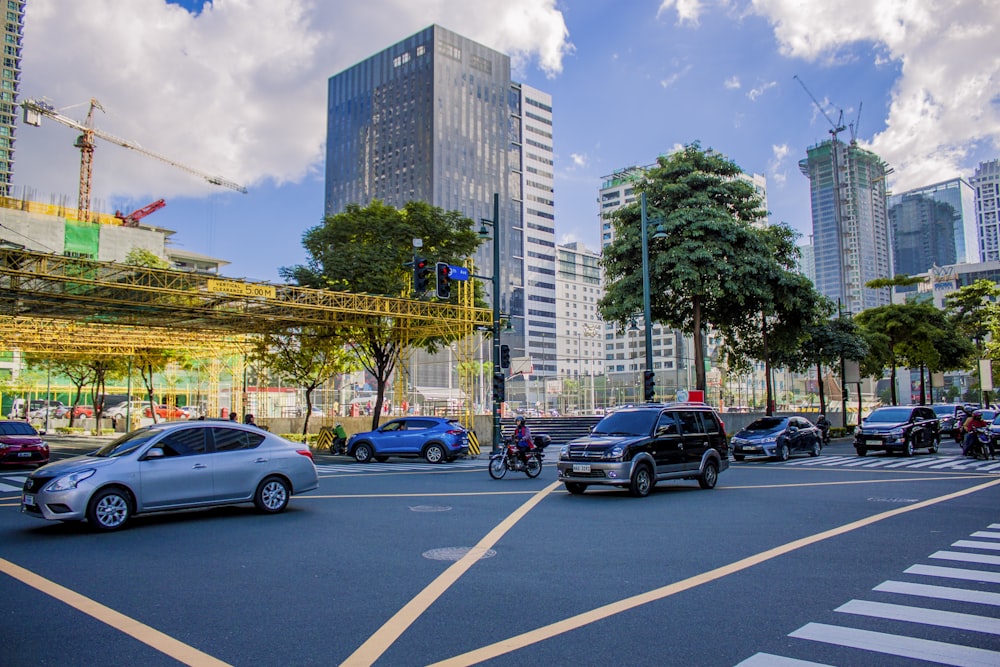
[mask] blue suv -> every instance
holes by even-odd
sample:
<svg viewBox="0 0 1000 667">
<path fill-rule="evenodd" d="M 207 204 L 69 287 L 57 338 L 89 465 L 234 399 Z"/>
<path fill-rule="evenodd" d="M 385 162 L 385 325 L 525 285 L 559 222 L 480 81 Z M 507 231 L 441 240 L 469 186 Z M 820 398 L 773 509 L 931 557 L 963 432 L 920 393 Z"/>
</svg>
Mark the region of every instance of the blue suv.
<svg viewBox="0 0 1000 667">
<path fill-rule="evenodd" d="M 374 460 L 381 462 L 391 457 L 424 457 L 428 463 L 441 463 L 468 454 L 468 432 L 458 420 L 436 417 L 414 416 L 395 419 L 385 423 L 376 430 L 352 435 L 347 441 L 347 453 L 361 463 L 367 463 Z"/>
</svg>

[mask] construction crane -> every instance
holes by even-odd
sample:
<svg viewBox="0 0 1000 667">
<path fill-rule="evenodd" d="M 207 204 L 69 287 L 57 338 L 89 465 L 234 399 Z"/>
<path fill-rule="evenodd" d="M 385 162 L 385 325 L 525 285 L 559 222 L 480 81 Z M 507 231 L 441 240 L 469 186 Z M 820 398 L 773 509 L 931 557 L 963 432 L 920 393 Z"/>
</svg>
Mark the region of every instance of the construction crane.
<svg viewBox="0 0 1000 667">
<path fill-rule="evenodd" d="M 128 227 L 138 227 L 139 220 L 164 207 L 166 203 L 164 199 L 159 199 L 147 205 L 128 214 L 124 214 L 120 210 L 116 210 L 114 216 L 123 221 L 123 226 Z"/>
<path fill-rule="evenodd" d="M 243 186 L 227 179 L 205 173 L 144 148 L 137 143 L 120 138 L 98 129 L 93 126 L 94 109 L 104 110 L 99 102 L 92 98 L 86 120 L 82 123 L 59 113 L 52 105 L 40 100 L 29 99 L 21 103 L 26 124 L 40 126 L 42 117 L 46 117 L 83 132 L 73 144 L 80 149 L 81 155 L 78 208 L 81 220 L 89 221 L 90 215 L 92 166 L 96 137 L 135 151 L 166 163 L 195 175 L 214 185 L 225 187 L 245 194 L 248 190 Z"/>
<path fill-rule="evenodd" d="M 839 110 L 839 117 L 836 124 L 815 97 L 809 90 L 801 79 L 797 75 L 793 75 L 794 79 L 799 82 L 802 87 L 818 109 L 832 126 L 829 131 L 835 143 L 839 133 L 847 129 L 843 124 L 843 110 Z"/>
</svg>

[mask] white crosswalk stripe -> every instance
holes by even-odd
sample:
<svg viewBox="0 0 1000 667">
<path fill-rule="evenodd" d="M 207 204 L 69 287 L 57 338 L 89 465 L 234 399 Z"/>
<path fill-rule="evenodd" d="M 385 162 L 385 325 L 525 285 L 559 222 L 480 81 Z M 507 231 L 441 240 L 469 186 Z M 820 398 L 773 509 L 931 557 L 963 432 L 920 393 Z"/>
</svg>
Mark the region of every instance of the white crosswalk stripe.
<svg viewBox="0 0 1000 667">
<path fill-rule="evenodd" d="M 849 653 L 838 662 L 842 664 L 876 664 L 879 658 L 858 656 L 850 652 L 862 651 L 906 659 L 969 667 L 994 667 L 1000 664 L 1000 651 L 994 650 L 998 641 L 983 636 L 1000 637 L 1000 556 L 982 552 L 1000 551 L 1000 524 L 991 524 L 985 530 L 973 532 L 972 539 L 955 541 L 950 547 L 969 551 L 940 551 L 930 554 L 928 558 L 988 566 L 978 569 L 921 564 L 912 565 L 903 572 L 915 578 L 927 577 L 933 584 L 916 581 L 884 581 L 871 590 L 873 599 L 852 599 L 833 610 L 846 618 L 865 617 L 900 623 L 898 634 L 810 621 L 787 636 L 827 645 Z M 805 660 L 760 652 L 739 663 L 736 667 L 755 667 L 767 665 L 805 666 L 819 664 Z M 963 611 L 942 608 L 948 602 L 965 604 Z M 952 582 L 975 582 L 976 588 L 944 585 Z M 935 639 L 928 639 L 928 627 L 941 628 Z M 796 652 L 807 655 L 816 648 L 796 647 Z"/>
<path fill-rule="evenodd" d="M 1000 475 L 1000 461 L 976 460 L 960 456 L 921 456 L 909 458 L 889 457 L 827 456 L 822 455 L 805 459 L 796 459 L 780 464 L 787 466 L 810 467 L 839 467 L 857 469 L 921 469 L 963 472 L 988 472 Z"/>
<path fill-rule="evenodd" d="M 473 459 L 471 460 L 457 460 L 449 463 L 435 464 L 423 462 L 407 462 L 403 460 L 392 461 L 383 463 L 371 463 L 363 464 L 354 462 L 339 464 L 317 464 L 316 468 L 321 473 L 343 473 L 352 474 L 390 472 L 441 472 L 458 469 L 481 468 L 486 469 L 488 465 L 488 459 Z"/>
<path fill-rule="evenodd" d="M 27 478 L 27 475 L 20 476 L 18 475 L 4 475 L 0 477 L 0 493 L 20 493 L 23 489 L 24 482 Z"/>
</svg>

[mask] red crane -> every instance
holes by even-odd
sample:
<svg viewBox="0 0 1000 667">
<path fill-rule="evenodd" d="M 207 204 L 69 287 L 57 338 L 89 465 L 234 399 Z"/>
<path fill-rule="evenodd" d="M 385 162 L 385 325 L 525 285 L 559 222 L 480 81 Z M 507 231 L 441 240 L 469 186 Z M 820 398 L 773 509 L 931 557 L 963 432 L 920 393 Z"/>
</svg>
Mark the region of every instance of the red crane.
<svg viewBox="0 0 1000 667">
<path fill-rule="evenodd" d="M 123 214 L 120 210 L 116 210 L 115 217 L 122 220 L 124 227 L 137 227 L 141 219 L 167 205 L 164 199 L 159 199 L 147 205 L 128 214 Z"/>
</svg>

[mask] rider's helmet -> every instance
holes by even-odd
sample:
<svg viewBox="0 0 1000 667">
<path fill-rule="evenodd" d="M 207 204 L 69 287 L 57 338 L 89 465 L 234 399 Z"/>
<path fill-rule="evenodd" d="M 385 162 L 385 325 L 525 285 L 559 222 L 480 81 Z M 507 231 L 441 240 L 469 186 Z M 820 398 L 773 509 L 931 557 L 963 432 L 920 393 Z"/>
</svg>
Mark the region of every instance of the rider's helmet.
<svg viewBox="0 0 1000 667">
<path fill-rule="evenodd" d="M 825 414 L 819 414 L 818 419 L 825 419 Z"/>
<path fill-rule="evenodd" d="M 980 419 L 983 417 L 982 412 L 978 410 L 977 410 L 972 413 L 973 418 Z"/>
<path fill-rule="evenodd" d="M 515 420 L 515 425 L 519 426 L 525 422 L 525 417 L 522 415 L 518 415 Z"/>
</svg>

